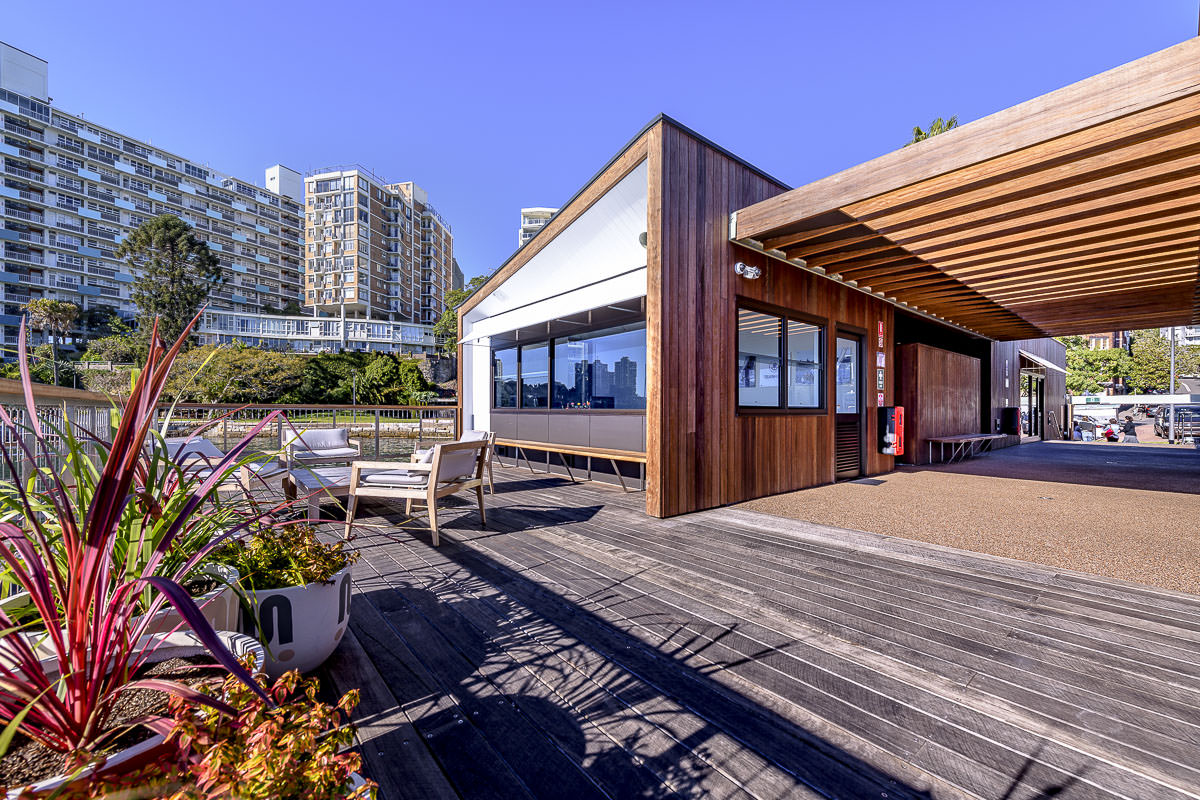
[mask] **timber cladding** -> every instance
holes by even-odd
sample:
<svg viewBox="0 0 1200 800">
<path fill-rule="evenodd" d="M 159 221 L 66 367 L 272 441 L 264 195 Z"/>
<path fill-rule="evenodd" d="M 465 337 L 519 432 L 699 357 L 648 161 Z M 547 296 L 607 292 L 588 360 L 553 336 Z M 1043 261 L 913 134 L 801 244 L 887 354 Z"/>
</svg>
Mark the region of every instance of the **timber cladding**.
<svg viewBox="0 0 1200 800">
<path fill-rule="evenodd" d="M 647 455 L 647 512 L 655 516 L 670 516 L 834 481 L 834 343 L 839 327 L 863 336 L 862 369 L 865 434 L 864 474 L 876 474 L 893 469 L 893 457 L 877 453 L 875 379 L 878 325 L 884 325 L 885 404 L 892 403 L 892 307 L 876 297 L 774 260 L 728 241 L 729 213 L 786 191 L 786 187 L 665 119 L 648 132 L 649 181 L 647 334 L 648 362 Z M 791 310 L 825 324 L 826 409 L 819 413 L 738 413 L 735 384 L 737 351 L 736 318 L 739 299 Z M 748 281 L 732 271 L 738 260 L 764 269 L 761 279 Z"/>
<path fill-rule="evenodd" d="M 897 403 L 905 408 L 905 464 L 929 464 L 928 438 L 990 431 L 980 430 L 981 376 L 980 359 L 923 344 L 913 343 L 896 348 L 896 380 Z"/>
</svg>

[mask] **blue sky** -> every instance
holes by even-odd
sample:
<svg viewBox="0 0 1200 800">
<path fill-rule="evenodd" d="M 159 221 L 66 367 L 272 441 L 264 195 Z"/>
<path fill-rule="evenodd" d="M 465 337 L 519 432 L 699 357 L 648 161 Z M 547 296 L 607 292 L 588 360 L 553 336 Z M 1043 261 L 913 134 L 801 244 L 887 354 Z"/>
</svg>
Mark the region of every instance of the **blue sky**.
<svg viewBox="0 0 1200 800">
<path fill-rule="evenodd" d="M 0 39 L 50 61 L 50 93 L 59 107 L 261 184 L 263 168 L 278 161 L 301 171 L 332 164 L 360 162 L 390 180 L 417 180 L 454 228 L 458 258 L 467 276 L 492 272 L 515 248 L 520 206 L 561 205 L 655 114 L 664 112 L 793 186 L 821 177 L 903 145 L 914 125 L 952 114 L 969 121 L 1184 40 L 1197 32 L 1197 0 L 944 2 L 654 2 L 533 3 L 225 1 L 2 3 Z"/>
</svg>

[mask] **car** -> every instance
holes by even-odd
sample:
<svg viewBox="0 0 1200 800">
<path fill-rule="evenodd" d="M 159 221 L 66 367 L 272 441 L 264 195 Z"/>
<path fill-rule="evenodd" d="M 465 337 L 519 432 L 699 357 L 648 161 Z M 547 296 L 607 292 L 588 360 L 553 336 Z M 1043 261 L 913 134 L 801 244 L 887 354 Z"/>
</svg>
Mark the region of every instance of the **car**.
<svg viewBox="0 0 1200 800">
<path fill-rule="evenodd" d="M 1200 405 L 1176 405 L 1175 410 L 1175 439 L 1200 438 Z M 1165 439 L 1170 438 L 1170 405 L 1159 406 L 1155 419 L 1154 427 L 1155 435 Z"/>
</svg>

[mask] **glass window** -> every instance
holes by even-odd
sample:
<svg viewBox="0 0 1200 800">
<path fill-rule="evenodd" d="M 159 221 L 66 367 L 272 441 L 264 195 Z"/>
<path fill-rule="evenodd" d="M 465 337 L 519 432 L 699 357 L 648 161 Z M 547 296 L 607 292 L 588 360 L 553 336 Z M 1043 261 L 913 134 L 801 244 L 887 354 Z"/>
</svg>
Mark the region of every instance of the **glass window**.
<svg viewBox="0 0 1200 800">
<path fill-rule="evenodd" d="M 500 408 L 517 408 L 517 348 L 512 347 L 493 351 L 493 406 Z"/>
<path fill-rule="evenodd" d="M 858 384 L 859 380 L 859 343 L 857 339 L 853 339 L 838 337 L 836 345 L 836 413 L 856 414 L 859 410 Z"/>
<path fill-rule="evenodd" d="M 548 407 L 549 371 L 549 344 L 543 343 L 535 345 L 526 345 L 521 348 L 520 378 L 521 382 L 521 408 L 544 408 Z"/>
<path fill-rule="evenodd" d="M 646 356 L 646 334 L 644 322 L 554 339 L 554 364 L 553 407 L 575 409 L 644 409 L 646 405 L 645 370 Z"/>
<path fill-rule="evenodd" d="M 780 403 L 779 369 L 783 318 L 745 309 L 739 309 L 738 330 L 738 404 L 742 406 L 761 407 L 778 407 Z"/>
<path fill-rule="evenodd" d="M 818 408 L 822 407 L 822 330 L 820 326 L 788 319 L 787 328 L 787 405 L 791 408 Z"/>
</svg>

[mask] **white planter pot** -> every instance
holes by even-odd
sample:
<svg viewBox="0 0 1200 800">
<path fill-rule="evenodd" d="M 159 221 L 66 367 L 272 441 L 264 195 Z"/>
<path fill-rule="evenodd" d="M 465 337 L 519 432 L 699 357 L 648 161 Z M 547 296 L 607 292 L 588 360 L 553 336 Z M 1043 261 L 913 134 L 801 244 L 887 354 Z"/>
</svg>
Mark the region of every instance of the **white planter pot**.
<svg viewBox="0 0 1200 800">
<path fill-rule="evenodd" d="M 192 632 L 161 633 L 146 636 L 140 641 L 145 647 L 154 646 L 154 651 L 148 655 L 145 663 L 152 664 L 178 657 L 183 658 L 207 654 L 208 650 Z M 233 631 L 218 631 L 218 636 L 235 657 L 253 655 L 256 664 L 261 664 L 266 658 L 261 644 L 252 638 Z M 95 770 L 89 767 L 71 776 L 58 776 L 41 781 L 30 787 L 22 787 L 10 790 L 6 796 L 6 800 L 18 800 L 24 791 L 31 789 L 35 792 L 49 792 L 76 780 L 88 777 Z M 111 768 L 152 751 L 163 743 L 163 736 L 157 735 L 108 757 L 101 767 Z M 43 659 L 42 664 L 48 675 L 57 675 L 57 663 Z"/>
<path fill-rule="evenodd" d="M 292 668 L 306 673 L 321 665 L 338 645 L 347 627 L 350 610 L 351 586 L 351 568 L 347 566 L 333 576 L 330 583 L 318 583 L 247 593 L 253 609 L 252 615 L 243 607 L 239 627 L 240 632 L 257 638 L 261 627 L 261 638 L 267 652 L 265 672 L 273 679 Z"/>
<path fill-rule="evenodd" d="M 240 574 L 235 567 L 222 564 L 208 564 L 200 569 L 200 573 L 211 575 L 223 583 L 219 587 L 199 597 L 193 598 L 199 607 L 204 618 L 218 631 L 226 630 L 230 631 L 237 630 L 239 602 L 234 588 L 237 584 Z M 182 630 L 188 630 L 182 618 L 172 605 L 167 603 L 154 615 L 145 632 L 152 634 L 170 631 L 178 627 Z"/>
</svg>

